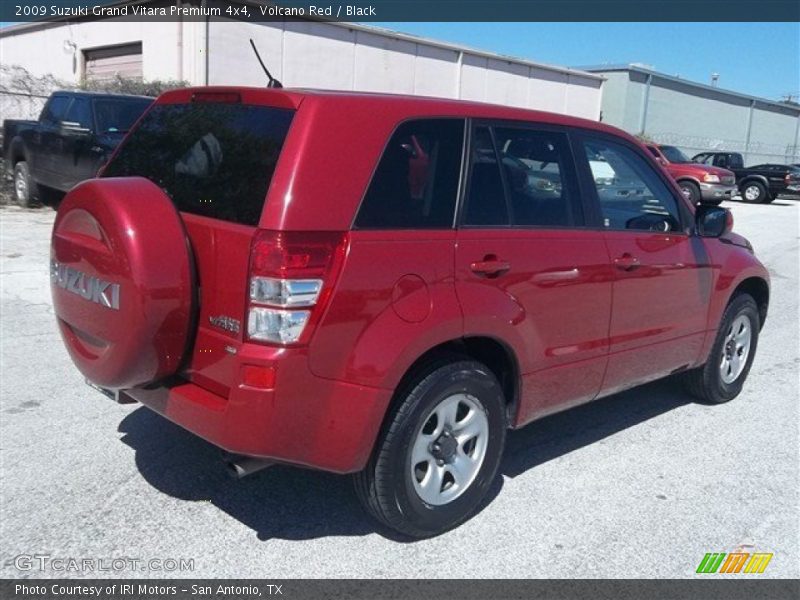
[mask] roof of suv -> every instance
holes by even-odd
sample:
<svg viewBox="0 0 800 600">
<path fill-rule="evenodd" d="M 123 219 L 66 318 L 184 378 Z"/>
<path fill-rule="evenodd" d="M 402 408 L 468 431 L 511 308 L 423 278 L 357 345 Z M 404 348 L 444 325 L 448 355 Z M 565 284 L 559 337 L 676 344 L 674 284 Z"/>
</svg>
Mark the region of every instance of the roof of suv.
<svg viewBox="0 0 800 600">
<path fill-rule="evenodd" d="M 164 93 L 159 98 L 159 103 L 180 103 L 190 101 L 195 94 L 214 94 L 239 93 L 243 103 L 270 105 L 296 109 L 304 102 L 343 104 L 343 108 L 361 110 L 391 106 L 396 109 L 402 107 L 409 117 L 418 116 L 449 116 L 530 121 L 557 124 L 602 131 L 632 139 L 636 139 L 620 129 L 587 119 L 555 113 L 474 101 L 410 95 L 297 88 L 269 88 L 210 86 L 175 90 Z"/>
</svg>

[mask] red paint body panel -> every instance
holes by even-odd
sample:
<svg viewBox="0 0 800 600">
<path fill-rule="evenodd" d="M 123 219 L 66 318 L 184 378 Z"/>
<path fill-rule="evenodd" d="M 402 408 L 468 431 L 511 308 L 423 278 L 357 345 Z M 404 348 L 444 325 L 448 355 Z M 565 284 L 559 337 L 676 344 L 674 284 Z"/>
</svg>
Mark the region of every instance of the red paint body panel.
<svg viewBox="0 0 800 600">
<path fill-rule="evenodd" d="M 611 313 L 612 274 L 602 233 L 597 231 L 507 230 L 462 229 L 458 233 L 458 248 L 456 258 L 456 276 L 458 296 L 464 313 L 464 331 L 467 336 L 486 336 L 504 341 L 515 353 L 524 382 L 516 425 L 521 425 L 566 403 L 575 404 L 593 399 L 600 389 L 607 361 L 609 320 Z M 510 264 L 509 272 L 496 278 L 481 277 L 471 270 L 471 263 L 493 256 Z"/>
<path fill-rule="evenodd" d="M 56 268 L 51 285 L 54 308 L 62 336 L 73 361 L 87 378 L 101 386 L 118 389 L 147 383 L 173 373 L 184 355 L 188 340 L 192 307 L 192 279 L 182 223 L 171 206 L 160 201 L 160 190 L 144 178 L 120 178 L 102 181 L 90 180 L 76 186 L 60 206 L 54 226 L 51 244 L 51 269 Z M 81 297 L 80 290 L 91 296 L 91 281 L 103 282 L 107 304 L 119 304 L 116 308 L 99 304 L 101 297 Z M 126 202 L 130 194 L 138 198 L 136 203 Z"/>
<path fill-rule="evenodd" d="M 686 234 L 580 229 L 476 229 L 361 231 L 351 227 L 387 140 L 400 123 L 413 118 L 446 117 L 514 120 L 604 132 L 636 145 L 654 168 L 658 168 L 650 153 L 634 138 L 616 129 L 591 121 L 528 110 L 430 98 L 325 92 L 222 87 L 179 90 L 163 94 L 155 104 L 191 102 L 197 93 L 296 110 L 270 185 L 257 228 L 181 213 L 185 235 L 175 236 L 157 219 L 133 215 L 153 228 L 145 237 L 151 248 L 135 247 L 132 254 L 155 266 L 152 280 L 134 281 L 91 220 L 77 216 L 69 227 L 63 225 L 69 211 L 59 212 L 54 240 L 54 257 L 109 279 L 122 276 L 124 285 L 159 291 L 160 302 L 178 317 L 171 329 L 174 343 L 191 327 L 191 344 L 174 382 L 152 390 L 136 387 L 125 392 L 189 430 L 231 452 L 342 472 L 360 470 L 368 459 L 398 383 L 418 357 L 441 344 L 477 336 L 494 339 L 510 350 L 518 368 L 518 407 L 510 426 L 520 426 L 534 419 L 705 361 L 724 307 L 738 284 L 752 276 L 768 281 L 766 269 L 731 235 L 733 243 Z M 284 347 L 246 341 L 250 249 L 260 230 L 279 232 L 348 232 L 339 275 L 323 284 L 329 296 L 315 319 L 307 343 Z M 77 322 L 100 337 L 147 336 L 151 333 L 93 320 L 97 307 L 55 288 L 56 312 L 62 320 Z M 187 251 L 187 238 L 196 277 L 171 269 L 169 257 Z M 114 378 L 94 373 L 76 350 L 80 344 L 66 340 L 74 361 L 99 384 Z M 493 260 L 508 262 L 508 269 L 499 277 L 487 277 L 474 265 Z M 413 178 L 421 179 L 429 161 L 417 147 Z M 641 261 L 637 269 L 622 271 L 614 261 L 629 254 Z M 211 324 L 217 316 L 238 321 L 238 331 Z M 690 214 L 694 210 L 671 182 L 672 191 Z M 163 319 L 164 311 L 148 311 L 144 321 Z M 158 364 L 145 374 L 176 368 Z M 265 390 L 244 383 L 247 370 L 249 382 L 264 383 Z M 71 238 L 82 240 L 76 252 Z M 114 186 L 111 179 L 94 185 Z"/>
</svg>

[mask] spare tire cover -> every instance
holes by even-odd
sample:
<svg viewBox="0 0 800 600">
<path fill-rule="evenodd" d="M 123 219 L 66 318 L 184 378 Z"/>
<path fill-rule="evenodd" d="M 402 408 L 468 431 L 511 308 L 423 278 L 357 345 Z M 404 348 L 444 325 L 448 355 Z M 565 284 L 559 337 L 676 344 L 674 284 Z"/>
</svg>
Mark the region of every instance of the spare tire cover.
<svg viewBox="0 0 800 600">
<path fill-rule="evenodd" d="M 180 365 L 189 343 L 193 311 L 193 279 L 191 251 L 182 220 L 167 195 L 153 183 L 141 177 L 90 179 L 71 190 L 59 207 L 51 239 L 51 287 L 55 312 L 64 342 L 74 363 L 88 380 L 102 387 L 120 389 L 150 384 L 174 373 Z"/>
</svg>

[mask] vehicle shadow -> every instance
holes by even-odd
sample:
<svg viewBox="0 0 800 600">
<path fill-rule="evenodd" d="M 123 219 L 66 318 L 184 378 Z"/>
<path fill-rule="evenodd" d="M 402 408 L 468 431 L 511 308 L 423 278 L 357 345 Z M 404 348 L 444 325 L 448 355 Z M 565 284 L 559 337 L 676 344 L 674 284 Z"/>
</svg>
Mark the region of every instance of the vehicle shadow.
<svg viewBox="0 0 800 600">
<path fill-rule="evenodd" d="M 124 418 L 119 427 L 123 442 L 134 450 L 137 468 L 148 483 L 161 492 L 182 500 L 209 502 L 254 531 L 260 540 L 278 539 L 301 540 L 330 536 L 360 536 L 375 532 L 399 543 L 412 541 L 374 523 L 359 505 L 349 477 L 279 465 L 235 481 L 226 473 L 219 449 L 142 406 Z M 673 381 L 665 380 L 588 404 L 541 420 L 520 430 L 509 432 L 506 451 L 500 469 L 500 474 L 512 478 L 534 467 L 655 417 L 692 401 Z M 485 509 L 501 491 L 504 478 L 498 475 L 480 509 Z"/>
</svg>

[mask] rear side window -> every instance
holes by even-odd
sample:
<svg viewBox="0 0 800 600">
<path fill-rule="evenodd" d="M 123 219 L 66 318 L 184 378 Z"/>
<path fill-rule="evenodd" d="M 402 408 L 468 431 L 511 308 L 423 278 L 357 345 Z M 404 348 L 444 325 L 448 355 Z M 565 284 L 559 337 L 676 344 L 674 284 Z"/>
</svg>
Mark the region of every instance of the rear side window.
<svg viewBox="0 0 800 600">
<path fill-rule="evenodd" d="M 355 227 L 361 229 L 451 228 L 453 224 L 461 166 L 465 121 L 453 119 L 432 119 L 405 122 L 397 128 L 386 147 L 374 174 L 355 221 Z"/>
<path fill-rule="evenodd" d="M 294 113 L 290 110 L 230 103 L 205 102 L 201 103 L 156 105 L 145 116 L 104 172 L 104 177 L 142 176 L 151 180 L 168 194 L 179 211 L 247 225 L 258 225 L 267 190 Z"/>
<path fill-rule="evenodd" d="M 566 135 L 561 132 L 538 130 L 522 127 L 497 127 L 492 130 L 484 126 L 475 127 L 471 155 L 471 170 L 463 223 L 468 226 L 491 227 L 570 227 L 584 222 L 571 152 Z"/>
<path fill-rule="evenodd" d="M 546 131 L 536 131 L 525 128 L 497 127 L 494 131 L 498 151 L 503 167 L 510 203 L 513 225 L 519 227 L 568 227 L 582 221 L 582 215 L 578 215 L 581 207 L 570 149 L 565 133 Z"/>
<path fill-rule="evenodd" d="M 491 133 L 488 127 L 480 126 L 475 128 L 471 148 L 471 162 L 469 184 L 463 221 L 465 225 L 489 227 L 506 226 L 510 225 L 510 218 L 500 169 Z"/>
</svg>

